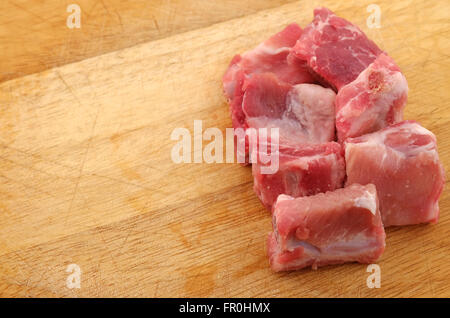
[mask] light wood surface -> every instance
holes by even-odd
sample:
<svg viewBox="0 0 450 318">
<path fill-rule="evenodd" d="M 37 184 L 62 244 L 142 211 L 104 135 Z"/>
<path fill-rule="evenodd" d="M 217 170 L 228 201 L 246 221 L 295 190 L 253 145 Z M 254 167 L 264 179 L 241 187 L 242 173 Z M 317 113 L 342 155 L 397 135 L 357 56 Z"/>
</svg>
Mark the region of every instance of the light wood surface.
<svg viewBox="0 0 450 318">
<path fill-rule="evenodd" d="M 84 58 L 102 51 L 93 50 L 73 57 L 82 61 L 5 81 L 0 86 L 0 296 L 29 297 L 137 296 L 156 297 L 210 296 L 225 297 L 363 297 L 450 296 L 450 191 L 445 188 L 440 200 L 441 216 L 438 225 L 422 225 L 387 229 L 387 248 L 378 263 L 381 268 L 381 289 L 368 289 L 366 265 L 352 264 L 277 274 L 271 272 L 265 252 L 265 238 L 271 227 L 270 213 L 264 210 L 253 192 L 251 170 L 236 164 L 174 164 L 169 153 L 176 142 L 169 139 L 173 128 L 186 127 L 193 133 L 194 119 L 203 120 L 203 128 L 217 127 L 222 131 L 231 126 L 227 105 L 221 91 L 221 78 L 232 56 L 252 47 L 294 20 L 304 27 L 312 18 L 313 8 L 319 5 L 319 1 L 302 1 L 275 7 L 236 19 L 229 15 L 211 18 L 223 22 L 183 33 L 169 32 L 155 41 L 135 36 L 141 44 L 91 58 Z M 437 135 L 440 157 L 447 172 L 450 164 L 449 51 L 449 1 L 402 1 L 377 1 L 381 9 L 381 29 L 369 29 L 366 25 L 368 1 L 326 1 L 320 2 L 358 25 L 396 60 L 408 79 L 410 91 L 405 117 L 417 120 Z M 68 264 L 77 264 L 82 270 L 80 289 L 69 289 L 66 284 Z M 21 63 L 34 63 L 33 54 L 25 54 Z M 42 59 L 46 59 L 48 52 L 42 49 Z M 41 69 L 33 66 L 25 74 Z"/>
<path fill-rule="evenodd" d="M 0 2 L 0 38 L 2 42 L 0 53 L 0 81 L 16 78 L 105 53 L 203 27 L 216 23 L 243 16 L 291 2 L 294 0 L 274 0 L 268 1 L 250 0 L 89 0 L 9 0 Z M 81 11 L 81 29 L 69 29 L 66 24 L 68 4 L 79 4 Z"/>
</svg>

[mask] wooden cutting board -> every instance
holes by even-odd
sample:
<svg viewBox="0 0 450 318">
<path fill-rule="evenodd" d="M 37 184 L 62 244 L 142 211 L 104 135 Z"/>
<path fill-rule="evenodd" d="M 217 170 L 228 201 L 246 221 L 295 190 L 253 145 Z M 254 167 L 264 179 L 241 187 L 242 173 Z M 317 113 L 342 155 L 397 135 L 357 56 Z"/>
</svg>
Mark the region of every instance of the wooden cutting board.
<svg viewBox="0 0 450 318">
<path fill-rule="evenodd" d="M 175 142 L 169 137 L 175 128 L 186 127 L 192 135 L 194 120 L 202 120 L 204 129 L 217 126 L 223 133 L 231 123 L 221 88 L 221 78 L 232 56 L 252 47 L 293 21 L 305 26 L 312 18 L 312 9 L 320 4 L 316 1 L 303 1 L 278 7 L 204 28 L 153 41 L 1 83 L 0 96 L 0 296 L 85 296 L 210 297 L 319 297 L 450 296 L 450 192 L 446 187 L 440 199 L 441 217 L 438 225 L 422 225 L 387 229 L 387 249 L 377 264 L 381 267 L 381 289 L 367 288 L 367 265 L 353 264 L 278 274 L 271 272 L 265 252 L 265 238 L 271 227 L 270 215 L 261 205 L 253 192 L 251 170 L 236 164 L 217 163 L 175 164 L 170 157 Z M 410 91 L 405 117 L 417 120 L 437 135 L 440 157 L 447 172 L 450 164 L 450 109 L 448 105 L 450 80 L 448 2 L 402 1 L 377 1 L 381 9 L 381 28 L 367 28 L 366 20 L 370 14 L 366 9 L 369 2 L 326 1 L 321 3 L 360 26 L 366 33 L 395 59 L 408 79 Z M 66 283 L 72 277 L 74 268 L 80 270 L 80 289 Z"/>
</svg>

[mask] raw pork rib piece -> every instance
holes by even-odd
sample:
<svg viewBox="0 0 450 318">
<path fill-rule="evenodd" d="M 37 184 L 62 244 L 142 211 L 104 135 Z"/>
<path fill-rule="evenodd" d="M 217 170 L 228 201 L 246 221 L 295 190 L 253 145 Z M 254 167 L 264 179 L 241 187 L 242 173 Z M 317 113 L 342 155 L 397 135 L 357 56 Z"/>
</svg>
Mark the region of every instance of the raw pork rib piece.
<svg viewBox="0 0 450 318">
<path fill-rule="evenodd" d="M 293 54 L 298 58 L 307 62 L 308 66 L 327 83 L 338 90 L 343 86 L 355 80 L 358 75 L 371 64 L 382 51 L 378 48 L 376 44 L 367 38 L 365 34 L 356 26 L 344 19 L 337 16 L 327 8 L 318 8 L 314 10 L 314 18 L 311 24 L 304 29 L 300 38 L 297 42 L 293 49 Z"/>
<path fill-rule="evenodd" d="M 286 144 L 295 145 L 301 143 L 321 143 L 335 140 L 335 93 L 330 89 L 313 84 L 299 84 L 294 86 L 280 81 L 271 73 L 253 75 L 244 85 L 245 93 L 242 106 L 245 117 L 245 126 L 253 128 L 279 128 L 280 144 Z"/>
<path fill-rule="evenodd" d="M 429 222 L 433 223 L 437 222 L 439 214 L 438 200 L 444 186 L 444 171 L 439 161 L 435 135 L 414 121 L 405 121 L 386 128 L 377 132 L 354 138 L 347 139 L 344 145 L 346 162 L 347 184 L 357 183 L 362 184 L 372 183 L 376 185 L 380 202 L 380 208 L 383 220 L 384 226 L 424 223 Z"/>
<path fill-rule="evenodd" d="M 229 102 L 233 126 L 234 128 L 243 127 L 245 118 L 241 108 L 244 91 L 243 90 L 244 81 L 253 74 L 270 72 L 282 81 L 292 84 L 305 83 L 312 83 L 315 81 L 308 71 L 305 62 L 287 58 L 292 48 L 300 36 L 302 31 L 298 25 L 294 23 L 289 25 L 283 30 L 262 43 L 252 50 L 246 52 L 241 55 L 236 55 L 232 60 L 223 78 L 223 83 L 224 93 Z"/>
<path fill-rule="evenodd" d="M 295 199 L 286 195 L 280 195 L 274 206 L 273 217 L 273 231 L 268 238 L 268 252 L 271 266 L 274 271 L 295 270 L 310 266 L 314 269 L 319 266 L 349 262 L 371 263 L 376 261 L 385 249 L 385 234 L 379 210 L 376 188 L 371 184 L 364 186 L 355 184 L 348 187 L 325 193 Z"/>
<path fill-rule="evenodd" d="M 339 141 L 343 141 L 348 137 L 356 137 L 368 133 L 374 132 L 391 124 L 399 122 L 403 119 L 403 109 L 407 100 L 408 87 L 406 79 L 401 72 L 393 60 L 383 53 L 358 76 L 356 80 L 342 87 L 339 91 L 336 98 L 336 126 Z"/>
<path fill-rule="evenodd" d="M 254 190 L 261 201 L 266 208 L 271 209 L 272 205 L 280 194 L 285 194 L 295 197 L 311 195 L 336 189 L 342 187 L 345 179 L 345 165 L 342 148 L 339 143 L 333 142 L 319 144 L 299 144 L 295 147 L 289 147 L 281 146 L 279 150 L 279 164 L 277 172 L 273 174 L 261 174 L 261 167 L 266 165 L 259 160 L 252 165 L 252 171 L 254 178 Z"/>
</svg>

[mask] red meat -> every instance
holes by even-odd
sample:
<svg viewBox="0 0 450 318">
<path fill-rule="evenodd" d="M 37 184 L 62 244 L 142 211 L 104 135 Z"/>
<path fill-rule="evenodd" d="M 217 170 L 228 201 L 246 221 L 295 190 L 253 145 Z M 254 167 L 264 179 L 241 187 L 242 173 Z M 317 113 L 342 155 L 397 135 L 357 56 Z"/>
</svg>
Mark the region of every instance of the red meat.
<svg viewBox="0 0 450 318">
<path fill-rule="evenodd" d="M 335 142 L 331 142 L 320 144 L 299 144 L 295 147 L 289 147 L 281 146 L 279 150 L 279 157 L 278 170 L 272 174 L 264 174 L 261 168 L 273 163 L 263 163 L 259 160 L 253 164 L 252 169 L 254 180 L 254 190 L 261 201 L 266 208 L 271 209 L 272 205 L 280 194 L 286 194 L 294 197 L 307 196 L 336 189 L 342 187 L 345 179 L 345 165 L 341 145 Z"/>
<path fill-rule="evenodd" d="M 380 209 L 385 226 L 424 223 L 429 222 L 433 223 L 437 222 L 439 215 L 438 201 L 444 185 L 444 170 L 440 163 L 434 134 L 413 121 L 404 121 L 373 133 L 354 138 L 347 139 L 345 143 L 345 152 L 347 179 L 347 184 L 357 183 L 362 184 L 372 183 L 376 185 L 380 202 Z"/>
<path fill-rule="evenodd" d="M 302 61 L 306 61 L 308 66 L 324 81 L 337 90 L 356 79 L 359 74 L 371 64 L 382 51 L 378 48 L 376 44 L 367 38 L 365 34 L 356 26 L 344 19 L 337 16 L 327 8 L 318 8 L 314 10 L 314 20 L 303 31 L 300 38 L 297 42 L 293 49 L 293 54 Z"/>
<path fill-rule="evenodd" d="M 246 128 L 244 123 L 245 117 L 242 111 L 242 100 L 244 93 L 243 86 L 245 80 L 253 74 L 264 73 L 272 73 L 281 81 L 292 84 L 307 83 L 313 83 L 314 79 L 309 73 L 304 62 L 296 60 L 286 59 L 292 48 L 300 36 L 302 31 L 298 24 L 292 23 L 283 30 L 262 43 L 255 48 L 240 55 L 236 55 L 232 60 L 223 78 L 223 86 L 225 95 L 229 101 L 233 127 L 237 128 L 241 127 Z"/>
<path fill-rule="evenodd" d="M 385 243 L 385 234 L 380 214 L 376 190 L 374 185 L 363 186 L 355 184 L 348 187 L 325 193 L 321 193 L 314 196 L 297 198 L 295 199 L 286 195 L 280 195 L 273 209 L 273 231 L 268 238 L 268 252 L 271 266 L 274 271 L 297 270 L 311 265 L 314 269 L 319 266 L 349 262 L 371 263 L 376 261 L 384 251 Z"/>
<path fill-rule="evenodd" d="M 280 81 L 271 73 L 253 75 L 245 84 L 245 92 L 242 107 L 245 118 L 245 127 L 250 128 L 279 128 L 280 144 L 296 145 L 300 143 L 321 143 L 335 140 L 335 94 L 332 90 L 313 84 L 299 84 L 294 86 Z"/>
<path fill-rule="evenodd" d="M 377 59 L 362 72 L 359 75 L 356 80 L 342 87 L 339 91 L 336 98 L 336 125 L 338 137 L 340 141 L 344 141 L 348 137 L 355 137 L 378 130 L 403 119 L 403 110 L 407 100 L 408 86 L 406 79 L 392 59 L 382 52 Z"/>
</svg>

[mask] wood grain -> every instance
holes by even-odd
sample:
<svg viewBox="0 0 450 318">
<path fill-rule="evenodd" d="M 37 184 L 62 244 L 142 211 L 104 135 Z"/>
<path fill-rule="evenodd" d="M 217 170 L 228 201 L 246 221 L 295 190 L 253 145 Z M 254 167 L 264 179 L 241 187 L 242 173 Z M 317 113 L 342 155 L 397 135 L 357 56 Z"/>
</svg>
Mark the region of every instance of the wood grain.
<svg viewBox="0 0 450 318">
<path fill-rule="evenodd" d="M 250 48 L 292 21 L 305 25 L 312 19 L 312 10 L 319 2 L 302 2 L 282 6 L 199 29 L 149 42 L 1 83 L 0 96 L 0 295 L 19 297 L 141 296 L 154 297 L 212 296 L 223 297 L 425 297 L 450 297 L 450 191 L 445 188 L 440 201 L 441 217 L 438 224 L 387 229 L 387 248 L 379 262 L 382 277 L 380 290 L 366 287 L 366 265 L 351 264 L 287 273 L 275 274 L 270 271 L 265 253 L 265 238 L 271 227 L 270 217 L 253 193 L 251 171 L 236 164 L 174 164 L 169 154 L 175 142 L 169 139 L 173 128 L 186 127 L 192 132 L 194 119 L 203 119 L 203 127 L 217 127 L 224 132 L 231 124 L 226 103 L 221 91 L 221 78 L 233 54 Z M 447 172 L 450 160 L 449 57 L 449 22 L 445 14 L 450 8 L 449 2 L 404 1 L 378 1 L 382 11 L 381 29 L 368 29 L 365 23 L 369 1 L 340 2 L 326 1 L 322 3 L 357 24 L 397 61 L 408 79 L 410 91 L 405 118 L 418 120 L 437 135 L 441 159 Z M 79 264 L 82 271 L 80 290 L 66 287 L 67 265 Z"/>
<path fill-rule="evenodd" d="M 132 46 L 136 44 L 158 39 L 254 13 L 264 9 L 272 8 L 294 0 L 273 0 L 269 1 L 251 0 L 244 1 L 238 0 L 150 0 L 44 0 L 38 1 L 10 0 L 0 2 L 0 38 L 2 42 L 0 53 L 0 82 L 59 66 L 108 52 Z M 81 29 L 69 29 L 66 25 L 68 4 L 77 3 L 81 10 Z"/>
</svg>

